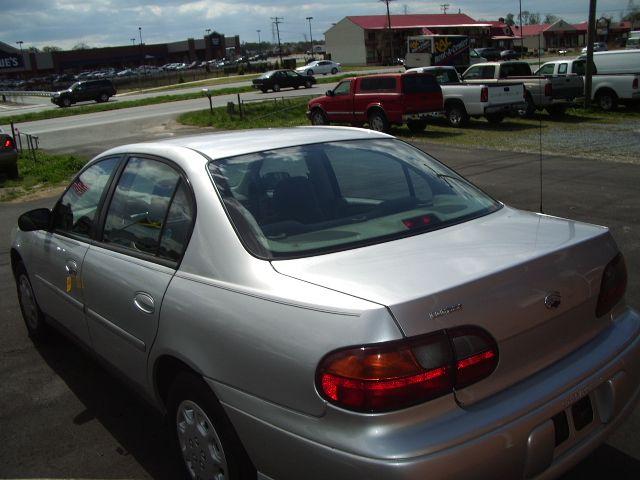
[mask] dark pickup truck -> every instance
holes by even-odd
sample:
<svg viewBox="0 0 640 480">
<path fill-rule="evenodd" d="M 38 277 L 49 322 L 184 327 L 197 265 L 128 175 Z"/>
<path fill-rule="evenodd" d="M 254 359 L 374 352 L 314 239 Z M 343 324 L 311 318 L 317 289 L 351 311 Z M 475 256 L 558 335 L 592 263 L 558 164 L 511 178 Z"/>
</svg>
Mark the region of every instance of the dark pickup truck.
<svg viewBox="0 0 640 480">
<path fill-rule="evenodd" d="M 367 123 L 371 129 L 386 132 L 392 124 L 401 125 L 406 123 L 411 131 L 416 132 L 424 130 L 427 125 L 427 119 L 435 113 L 440 113 L 443 109 L 443 98 L 441 89 L 435 78 L 431 74 L 411 73 L 402 74 L 384 74 L 344 79 L 332 90 L 327 91 L 325 96 L 313 99 L 309 102 L 307 115 L 313 125 L 326 125 L 332 122 L 347 123 L 357 126 Z"/>
</svg>

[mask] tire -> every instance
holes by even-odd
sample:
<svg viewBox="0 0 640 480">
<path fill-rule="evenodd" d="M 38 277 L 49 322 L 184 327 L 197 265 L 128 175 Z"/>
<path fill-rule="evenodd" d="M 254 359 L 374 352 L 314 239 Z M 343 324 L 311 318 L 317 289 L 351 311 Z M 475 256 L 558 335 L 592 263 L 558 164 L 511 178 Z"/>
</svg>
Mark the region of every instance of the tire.
<svg viewBox="0 0 640 480">
<path fill-rule="evenodd" d="M 330 123 L 329 122 L 325 114 L 321 109 L 317 108 L 315 108 L 311 113 L 310 118 L 311 124 L 314 125 L 327 125 Z"/>
<path fill-rule="evenodd" d="M 176 451 L 183 460 L 186 478 L 217 478 L 221 472 L 226 480 L 255 480 L 257 474 L 232 425 L 221 405 L 205 382 L 198 376 L 192 373 L 183 372 L 178 374 L 170 389 L 167 402 L 169 423 Z"/>
<path fill-rule="evenodd" d="M 551 106 L 546 108 L 548 114 L 553 118 L 561 118 L 565 116 L 567 108 L 565 105 L 557 105 L 555 106 Z"/>
<path fill-rule="evenodd" d="M 298 85 L 296 85 L 292 88 L 294 88 L 294 90 L 296 90 L 300 88 L 300 86 Z"/>
<path fill-rule="evenodd" d="M 19 303 L 22 315 L 30 338 L 35 341 L 41 341 L 45 340 L 49 332 L 49 326 L 45 323 L 44 315 L 39 307 L 28 275 L 23 263 L 19 262 L 16 268 L 16 286 Z"/>
<path fill-rule="evenodd" d="M 280 85 L 276 83 L 277 84 L 274 84 L 272 88 L 274 92 L 279 92 L 281 87 L 280 86 Z"/>
<path fill-rule="evenodd" d="M 409 130 L 413 133 L 419 133 L 423 131 L 424 131 L 427 126 L 427 121 L 425 120 L 410 120 L 408 121 L 407 122 L 407 126 Z"/>
<path fill-rule="evenodd" d="M 62 99 L 60 103 L 61 107 L 65 108 L 71 106 L 71 99 L 67 97 L 66 97 Z"/>
<path fill-rule="evenodd" d="M 525 97 L 525 99 L 526 107 L 522 110 L 519 111 L 519 115 L 524 118 L 529 118 L 533 116 L 536 110 L 536 108 L 532 98 L 528 93 Z"/>
<path fill-rule="evenodd" d="M 103 103 L 108 102 L 109 98 L 109 95 L 105 93 L 102 93 L 96 101 L 99 103 Z"/>
<path fill-rule="evenodd" d="M 268 89 L 266 88 L 261 88 L 260 91 L 261 89 L 262 93 L 267 93 Z"/>
<path fill-rule="evenodd" d="M 374 110 L 368 114 L 368 123 L 371 130 L 382 132 L 386 132 L 389 130 L 390 126 L 385 114 L 379 110 Z"/>
<path fill-rule="evenodd" d="M 599 108 L 605 111 L 612 111 L 616 109 L 618 103 L 618 99 L 616 95 L 613 91 L 607 90 L 600 90 L 596 95 L 596 102 Z"/>
<path fill-rule="evenodd" d="M 305 81 L 304 87 L 307 88 L 307 89 L 312 87 L 312 82 L 310 80 L 306 80 L 308 81 Z"/>
<path fill-rule="evenodd" d="M 493 113 L 491 114 L 486 114 L 485 116 L 487 120 L 490 124 L 497 125 L 501 123 L 504 119 L 505 118 L 503 114 L 499 113 Z"/>
<path fill-rule="evenodd" d="M 449 125 L 455 128 L 459 128 L 464 126 L 469 122 L 469 117 L 464 106 L 457 103 L 453 103 L 446 107 L 446 115 Z"/>
<path fill-rule="evenodd" d="M 19 178 L 19 172 L 17 162 L 16 160 L 16 163 L 7 168 L 6 174 L 9 179 L 15 179 Z"/>
<path fill-rule="evenodd" d="M 307 71 L 307 75 L 309 76 L 313 76 L 314 75 L 314 71 L 311 69 Z"/>
<path fill-rule="evenodd" d="M 331 69 L 331 74 L 335 74 L 334 75 L 338 72 L 337 67 L 336 69 L 335 67 Z"/>
</svg>

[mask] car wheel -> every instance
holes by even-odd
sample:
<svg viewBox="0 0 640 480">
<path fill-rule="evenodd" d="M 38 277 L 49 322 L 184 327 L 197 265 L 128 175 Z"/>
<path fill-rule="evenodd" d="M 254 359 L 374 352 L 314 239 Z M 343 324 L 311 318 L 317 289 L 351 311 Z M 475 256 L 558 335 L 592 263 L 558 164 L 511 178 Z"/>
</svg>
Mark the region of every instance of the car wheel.
<svg viewBox="0 0 640 480">
<path fill-rule="evenodd" d="M 45 321 L 44 316 L 37 303 L 29 277 L 23 263 L 19 263 L 16 268 L 16 284 L 19 303 L 22 315 L 29 335 L 32 339 L 40 341 L 45 339 L 48 333 L 48 326 Z"/>
<path fill-rule="evenodd" d="M 261 89 L 262 93 L 267 93 L 268 89 L 266 88 L 261 88 L 260 91 Z"/>
<path fill-rule="evenodd" d="M 526 105 L 524 109 L 519 111 L 520 116 L 525 118 L 529 118 L 533 116 L 536 110 L 536 108 L 532 98 L 530 94 L 525 95 L 525 101 Z"/>
<path fill-rule="evenodd" d="M 307 80 L 304 85 L 306 89 L 307 88 L 311 88 L 312 86 L 312 82 L 309 80 Z"/>
<path fill-rule="evenodd" d="M 274 86 L 272 87 L 274 92 L 279 92 L 281 87 L 280 86 L 280 85 L 276 83 L 276 84 L 272 85 Z"/>
<path fill-rule="evenodd" d="M 309 76 L 313 76 L 314 75 L 314 71 L 311 69 L 307 71 L 307 75 Z"/>
<path fill-rule="evenodd" d="M 71 106 L 71 102 L 70 98 L 66 97 L 62 99 L 61 104 L 62 107 L 69 107 Z"/>
<path fill-rule="evenodd" d="M 381 111 L 375 110 L 368 114 L 368 118 L 369 128 L 372 130 L 382 132 L 387 132 L 390 126 L 385 114 Z"/>
<path fill-rule="evenodd" d="M 496 125 L 501 123 L 504 119 L 505 118 L 503 114 L 499 113 L 493 113 L 489 114 L 486 114 L 486 118 L 489 123 Z"/>
<path fill-rule="evenodd" d="M 607 111 L 611 111 L 616 109 L 617 105 L 617 97 L 614 92 L 607 90 L 598 92 L 596 99 L 596 103 L 602 110 Z"/>
<path fill-rule="evenodd" d="M 109 96 L 106 93 L 102 93 L 98 99 L 97 101 L 100 103 L 103 103 L 108 101 L 109 100 Z"/>
<path fill-rule="evenodd" d="M 337 67 L 336 69 L 335 67 L 331 69 L 331 73 L 335 75 L 338 72 Z"/>
<path fill-rule="evenodd" d="M 314 125 L 327 125 L 329 124 L 328 120 L 326 116 L 322 110 L 318 108 L 315 108 L 311 113 L 310 119 L 313 126 Z"/>
<path fill-rule="evenodd" d="M 221 405 L 205 382 L 194 373 L 179 373 L 171 387 L 168 398 L 168 412 L 170 416 L 174 443 L 184 462 L 187 478 L 196 479 L 255 480 L 257 473 Z"/>
<path fill-rule="evenodd" d="M 468 122 L 469 118 L 465 108 L 461 105 L 454 103 L 455 104 L 448 105 L 446 109 L 446 114 L 447 120 L 450 126 L 457 128 L 464 126 Z"/>
<path fill-rule="evenodd" d="M 425 120 L 408 120 L 407 125 L 408 129 L 413 133 L 419 133 L 423 131 L 424 131 L 427 126 L 427 121 Z"/>
<path fill-rule="evenodd" d="M 547 112 L 551 117 L 556 118 L 560 118 L 564 116 L 566 112 L 567 108 L 566 106 L 562 105 L 558 105 L 554 106 L 551 106 L 546 108 Z"/>
</svg>

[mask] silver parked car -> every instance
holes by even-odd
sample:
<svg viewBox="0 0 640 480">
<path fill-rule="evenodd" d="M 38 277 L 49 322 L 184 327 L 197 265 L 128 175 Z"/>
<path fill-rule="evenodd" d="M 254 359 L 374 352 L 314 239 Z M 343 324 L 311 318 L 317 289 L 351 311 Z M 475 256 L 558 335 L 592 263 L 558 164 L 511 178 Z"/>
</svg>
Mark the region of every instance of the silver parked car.
<svg viewBox="0 0 640 480">
<path fill-rule="evenodd" d="M 607 228 L 512 209 L 495 200 L 428 155 L 388 135 L 352 128 L 305 127 L 215 134 L 114 148 L 92 160 L 76 177 L 52 210 L 37 209 L 22 215 L 10 253 L 21 307 L 31 337 L 44 338 L 50 324 L 62 327 L 133 382 L 155 407 L 166 413 L 189 478 L 296 479 L 553 478 L 591 452 L 629 414 L 640 393 L 640 316 L 625 304 L 626 271 L 623 258 Z"/>
</svg>

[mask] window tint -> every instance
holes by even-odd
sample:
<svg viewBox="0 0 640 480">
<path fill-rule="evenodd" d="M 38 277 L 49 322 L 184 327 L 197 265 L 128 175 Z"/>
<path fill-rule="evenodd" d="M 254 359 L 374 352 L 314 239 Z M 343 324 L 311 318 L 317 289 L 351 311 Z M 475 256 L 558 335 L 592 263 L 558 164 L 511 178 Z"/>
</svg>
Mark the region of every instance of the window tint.
<svg viewBox="0 0 640 480">
<path fill-rule="evenodd" d="M 368 78 L 364 78 L 362 79 L 360 88 L 362 92 L 371 92 L 392 91 L 392 92 L 396 90 L 396 77 L 370 77 Z"/>
<path fill-rule="evenodd" d="M 119 158 L 110 158 L 98 162 L 83 171 L 73 182 L 54 209 L 54 231 L 71 233 L 85 237 L 89 237 L 94 223 L 98 206 L 106 185 L 118 163 Z"/>
<path fill-rule="evenodd" d="M 105 223 L 103 240 L 108 243 L 113 243 L 139 252 L 156 255 L 158 249 L 160 236 L 162 230 L 169 205 L 180 177 L 178 173 L 171 167 L 159 161 L 141 158 L 130 158 L 120 178 L 109 207 Z"/>
<path fill-rule="evenodd" d="M 190 231 L 193 218 L 193 212 L 190 195 L 184 182 L 181 181 L 176 192 L 168 212 L 165 224 L 163 230 L 158 255 L 162 258 L 178 262 L 185 250 Z"/>
<path fill-rule="evenodd" d="M 351 81 L 345 81 L 341 83 L 334 89 L 334 95 L 338 96 L 339 95 L 348 95 L 350 92 L 351 85 Z"/>
<path fill-rule="evenodd" d="M 554 72 L 554 64 L 546 64 L 541 67 L 537 73 L 537 75 L 552 75 Z M 566 72 L 566 64 L 562 64 L 565 66 L 565 74 Z"/>
<path fill-rule="evenodd" d="M 531 69 L 529 65 L 525 63 L 518 63 L 508 64 L 504 63 L 501 67 L 500 73 L 501 77 L 505 78 L 509 77 L 518 76 L 531 76 Z"/>
<path fill-rule="evenodd" d="M 403 76 L 403 90 L 405 94 L 432 93 L 440 91 L 440 87 L 437 82 L 434 76 L 427 74 L 409 74 Z"/>
<path fill-rule="evenodd" d="M 572 74 L 573 73 L 579 75 L 585 75 L 586 71 L 586 61 L 582 60 L 577 60 L 573 62 Z M 597 72 L 592 72 L 595 73 Z"/>
<path fill-rule="evenodd" d="M 559 66 L 558 70 L 558 74 L 566 74 L 568 70 L 568 63 L 561 63 Z"/>
</svg>

